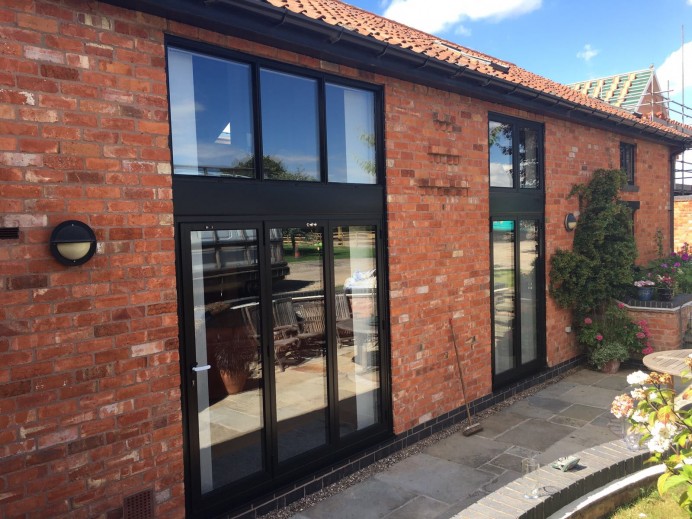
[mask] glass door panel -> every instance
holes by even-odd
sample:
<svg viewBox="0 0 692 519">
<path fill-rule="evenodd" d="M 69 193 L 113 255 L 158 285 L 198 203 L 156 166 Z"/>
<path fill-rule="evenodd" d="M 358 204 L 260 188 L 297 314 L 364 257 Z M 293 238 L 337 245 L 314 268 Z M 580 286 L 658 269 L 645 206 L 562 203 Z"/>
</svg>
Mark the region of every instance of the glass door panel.
<svg viewBox="0 0 692 519">
<path fill-rule="evenodd" d="M 521 305 L 521 363 L 525 363 L 538 359 L 538 340 L 537 313 L 539 305 L 537 291 L 539 286 L 537 274 L 539 257 L 539 220 L 519 220 L 520 229 L 519 242 L 519 274 L 520 278 L 519 289 Z"/>
<path fill-rule="evenodd" d="M 196 387 L 200 490 L 202 494 L 263 470 L 263 369 L 259 320 L 259 297 L 255 294 L 259 281 L 258 242 L 256 229 L 223 229 L 190 232 L 190 255 L 194 312 L 194 350 L 196 363 L 192 385 Z"/>
<path fill-rule="evenodd" d="M 280 236 L 288 269 L 281 278 L 274 278 L 272 286 L 272 341 L 275 359 L 275 381 L 278 458 L 280 462 L 326 444 L 328 427 L 327 416 L 327 351 L 324 270 L 324 230 L 315 224 L 300 228 L 274 228 L 270 230 L 271 241 Z"/>
<path fill-rule="evenodd" d="M 515 221 L 511 220 L 492 221 L 493 292 L 494 314 L 493 324 L 494 338 L 494 373 L 498 374 L 508 371 L 516 366 L 514 332 L 516 316 L 515 257 L 514 253 L 516 240 Z"/>
<path fill-rule="evenodd" d="M 332 237 L 334 262 L 336 331 L 337 335 L 337 357 L 340 436 L 344 436 L 372 425 L 379 421 L 380 411 L 380 347 L 378 317 L 378 287 L 376 267 L 376 228 L 372 226 L 342 226 L 334 229 Z"/>
</svg>

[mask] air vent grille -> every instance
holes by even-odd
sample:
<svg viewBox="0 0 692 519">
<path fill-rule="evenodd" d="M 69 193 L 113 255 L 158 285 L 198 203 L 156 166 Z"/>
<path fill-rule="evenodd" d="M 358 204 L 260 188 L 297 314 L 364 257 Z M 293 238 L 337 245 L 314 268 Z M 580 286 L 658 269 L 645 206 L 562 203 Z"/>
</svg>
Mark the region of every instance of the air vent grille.
<svg viewBox="0 0 692 519">
<path fill-rule="evenodd" d="M 10 240 L 19 238 L 19 227 L 2 227 L 0 230 L 0 240 Z"/>
<path fill-rule="evenodd" d="M 125 498 L 123 506 L 124 512 L 124 519 L 154 519 L 154 502 L 152 490 L 146 490 L 135 494 L 134 494 Z"/>
</svg>

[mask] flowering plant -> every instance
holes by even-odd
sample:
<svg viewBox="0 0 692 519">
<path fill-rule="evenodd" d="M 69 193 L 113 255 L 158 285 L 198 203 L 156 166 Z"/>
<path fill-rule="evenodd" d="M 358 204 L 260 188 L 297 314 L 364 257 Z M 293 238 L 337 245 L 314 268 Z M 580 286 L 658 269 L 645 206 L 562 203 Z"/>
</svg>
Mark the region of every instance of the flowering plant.
<svg viewBox="0 0 692 519">
<path fill-rule="evenodd" d="M 676 283 L 674 277 L 667 275 L 656 275 L 656 285 L 661 288 L 668 288 L 673 289 Z"/>
<path fill-rule="evenodd" d="M 634 282 L 634 286 L 638 288 L 647 287 L 652 287 L 655 285 L 654 281 L 648 280 L 639 280 Z"/>
<path fill-rule="evenodd" d="M 650 334 L 647 321 L 643 320 L 636 323 L 631 321 L 622 303 L 607 305 L 604 311 L 599 315 L 584 318 L 579 330 L 578 337 L 579 342 L 587 348 L 587 356 L 590 363 L 600 369 L 608 362 L 612 360 L 624 361 L 628 359 L 631 353 L 638 352 L 646 354 L 653 351 L 649 342 Z"/>
<path fill-rule="evenodd" d="M 640 370 L 627 376 L 627 382 L 635 388 L 630 393 L 617 396 L 612 403 L 611 412 L 615 417 L 625 419 L 629 422 L 631 431 L 641 435 L 641 443 L 645 442 L 652 455 L 650 461 L 665 464 L 666 470 L 658 479 L 658 490 L 661 495 L 673 488 L 685 484 L 685 489 L 679 500 L 680 506 L 692 516 L 692 439 L 692 409 L 684 409 L 684 401 L 692 398 L 692 389 L 688 388 L 681 394 L 682 400 L 676 399 L 675 392 L 672 388 L 672 376 L 654 372 L 647 374 Z M 692 355 L 686 359 L 688 367 L 692 367 Z"/>
</svg>

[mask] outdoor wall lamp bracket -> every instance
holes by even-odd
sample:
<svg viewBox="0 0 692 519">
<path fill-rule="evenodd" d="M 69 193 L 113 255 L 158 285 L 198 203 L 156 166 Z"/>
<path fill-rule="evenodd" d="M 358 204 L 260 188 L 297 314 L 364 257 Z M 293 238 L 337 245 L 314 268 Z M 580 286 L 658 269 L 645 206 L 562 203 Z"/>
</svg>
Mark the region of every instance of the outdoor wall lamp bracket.
<svg viewBox="0 0 692 519">
<path fill-rule="evenodd" d="M 75 220 L 68 220 L 61 223 L 55 227 L 51 235 L 50 242 L 50 249 L 52 254 L 57 261 L 65 265 L 74 266 L 86 263 L 95 254 L 97 242 L 95 235 L 92 229 L 85 223 Z"/>
<path fill-rule="evenodd" d="M 564 223 L 565 227 L 568 232 L 574 231 L 577 225 L 577 220 L 576 216 L 572 213 L 570 213 L 566 215 Z"/>
</svg>

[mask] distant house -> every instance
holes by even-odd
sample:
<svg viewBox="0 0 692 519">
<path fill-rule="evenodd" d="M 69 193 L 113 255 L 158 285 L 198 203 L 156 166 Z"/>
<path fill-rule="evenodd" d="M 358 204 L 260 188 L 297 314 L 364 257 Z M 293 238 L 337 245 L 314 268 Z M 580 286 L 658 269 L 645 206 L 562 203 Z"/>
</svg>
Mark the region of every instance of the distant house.
<svg viewBox="0 0 692 519">
<path fill-rule="evenodd" d="M 579 213 L 578 201 L 566 195 L 598 168 L 630 168 L 626 200 L 634 209 L 634 228 L 641 262 L 655 257 L 657 229 L 671 247 L 671 173 L 676 156 L 692 144 L 687 133 L 585 95 L 499 59 L 406 27 L 336 0 L 113 0 L 107 1 L 37 0 L 5 2 L 0 9 L 0 281 L 0 424 L 2 469 L 0 509 L 6 517 L 254 517 L 292 502 L 463 418 L 463 407 L 450 326 L 453 321 L 466 378 L 467 398 L 476 412 L 582 362 L 568 315 L 547 296 L 548 260 L 557 248 L 571 248 L 573 235 L 564 223 Z"/>
</svg>

